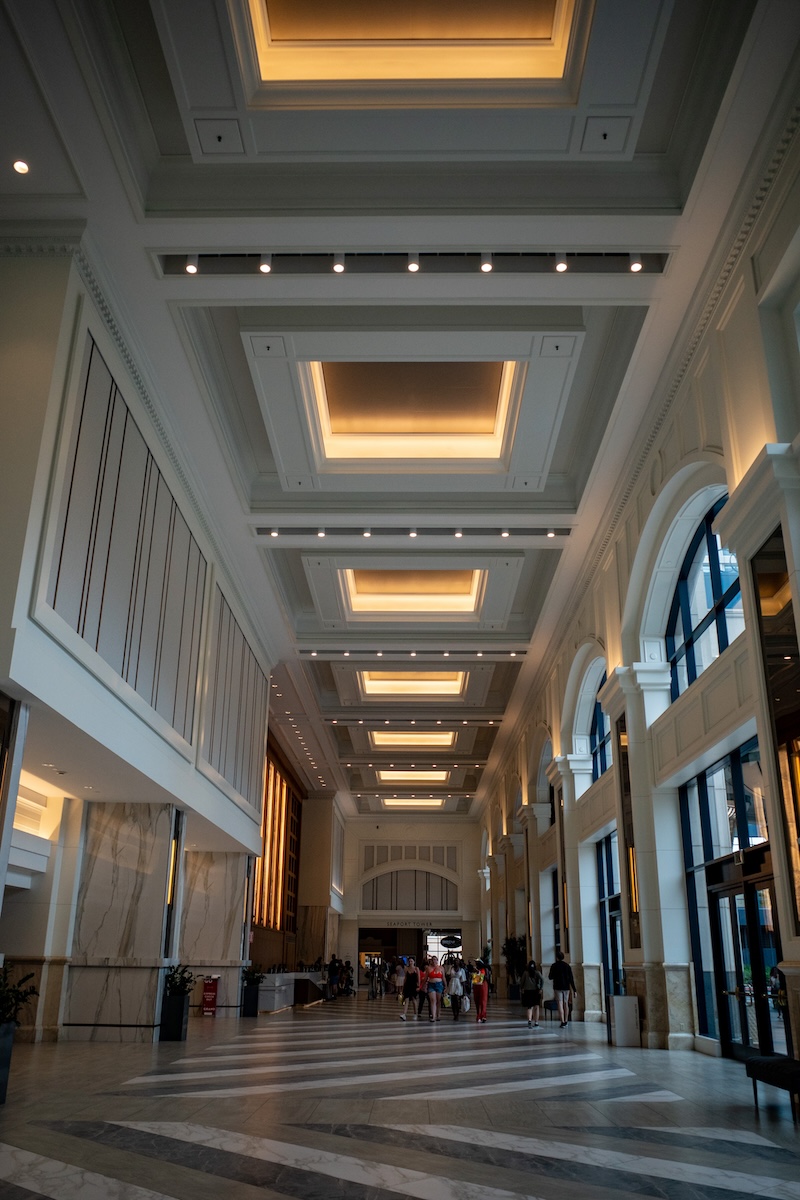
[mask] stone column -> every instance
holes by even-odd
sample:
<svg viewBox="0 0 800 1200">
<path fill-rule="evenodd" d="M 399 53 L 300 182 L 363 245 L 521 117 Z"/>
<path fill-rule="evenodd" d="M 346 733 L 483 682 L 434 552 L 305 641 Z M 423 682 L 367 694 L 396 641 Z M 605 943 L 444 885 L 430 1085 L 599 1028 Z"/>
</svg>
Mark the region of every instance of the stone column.
<svg viewBox="0 0 800 1200">
<path fill-rule="evenodd" d="M 248 856 L 244 854 L 191 851 L 184 854 L 183 869 L 183 901 L 180 925 L 179 958 L 196 976 L 218 975 L 217 1017 L 239 1017 L 241 970 L 249 950 L 245 943 L 248 870 Z M 202 985 L 199 981 L 193 992 L 191 1011 L 196 1012 L 201 1000 Z"/>
<path fill-rule="evenodd" d="M 759 607 L 750 563 L 780 524 L 783 535 L 796 630 L 800 631 L 800 445 L 766 445 L 717 516 L 715 526 L 724 545 L 737 553 L 745 621 L 754 651 L 750 657 L 756 722 L 764 784 L 764 796 L 773 865 L 782 956 L 779 966 L 786 979 L 789 1024 L 795 1058 L 800 1052 L 800 883 L 793 868 L 783 808 L 785 802 L 778 766 L 769 695 L 759 640 Z"/>
<path fill-rule="evenodd" d="M 559 879 L 562 879 L 562 863 L 566 871 L 567 912 L 562 914 L 562 928 L 568 929 L 569 950 L 562 946 L 572 967 L 578 992 L 574 1016 L 598 1022 L 602 1016 L 602 972 L 599 939 L 585 936 L 597 925 L 598 915 L 596 869 L 590 853 L 581 844 L 577 800 L 592 784 L 592 760 L 587 746 L 580 745 L 580 752 L 554 758 L 563 794 L 563 806 L 557 817 L 559 844 Z M 589 739 L 575 739 L 582 742 Z"/>
<path fill-rule="evenodd" d="M 85 806 L 83 845 L 62 1036 L 71 1040 L 122 1041 L 156 1041 L 160 1019 L 161 985 L 165 967 L 164 940 L 173 817 L 173 806 L 123 803 L 90 803 Z"/>
<path fill-rule="evenodd" d="M 542 961 L 542 915 L 540 889 L 541 862 L 540 843 L 540 830 L 548 827 L 550 808 L 549 804 L 524 805 L 520 811 L 520 821 L 525 841 L 525 874 L 526 900 L 530 917 L 530 954 L 538 963 Z"/>
<path fill-rule="evenodd" d="M 639 663 L 631 667 L 618 667 L 609 678 L 599 698 L 614 726 L 624 712 L 626 720 L 627 756 L 630 783 L 641 947 L 631 946 L 630 875 L 623 832 L 622 789 L 624 783 L 620 761 L 617 765 L 618 829 L 620 833 L 620 872 L 623 889 L 623 923 L 625 931 L 624 967 L 627 993 L 639 996 L 644 1046 L 651 1048 L 690 1049 L 694 1047 L 692 967 L 677 788 L 655 789 L 650 724 L 669 704 L 669 666 L 663 663 Z"/>
</svg>

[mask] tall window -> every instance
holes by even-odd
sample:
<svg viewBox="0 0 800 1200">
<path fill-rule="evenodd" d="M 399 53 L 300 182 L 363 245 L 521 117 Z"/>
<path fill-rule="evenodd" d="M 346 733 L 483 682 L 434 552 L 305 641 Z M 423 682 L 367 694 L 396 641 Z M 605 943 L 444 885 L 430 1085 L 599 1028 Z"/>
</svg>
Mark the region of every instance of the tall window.
<svg viewBox="0 0 800 1200">
<path fill-rule="evenodd" d="M 599 699 L 595 698 L 592 720 L 590 731 L 590 745 L 592 757 L 592 777 L 595 782 L 610 766 L 612 762 L 611 737 L 611 725 L 609 719 L 602 709 Z M 597 689 L 598 695 L 606 681 L 608 676 L 604 672 Z"/>
<path fill-rule="evenodd" d="M 768 839 L 757 739 L 753 739 L 680 788 L 681 817 L 696 995 L 700 1033 L 715 1038 L 719 1036 L 714 983 L 714 967 L 706 876 L 708 867 L 717 860 L 760 844 Z"/>
<path fill-rule="evenodd" d="M 623 948 L 618 842 L 617 832 L 615 831 L 596 843 L 600 928 L 603 958 L 604 986 L 606 994 L 622 994 L 623 980 L 622 970 Z"/>
<path fill-rule="evenodd" d="M 712 523 L 728 497 L 723 497 L 708 512 L 695 533 L 682 565 L 674 595 L 667 628 L 667 652 L 670 658 L 672 699 L 676 699 L 719 655 L 744 629 L 744 622 L 737 560 L 734 554 L 722 548 L 719 538 L 712 530 Z"/>
<path fill-rule="evenodd" d="M 297 888 L 301 810 L 301 798 L 297 789 L 275 761 L 268 755 L 266 792 L 262 821 L 262 853 L 256 864 L 253 918 L 255 924 L 290 933 L 296 931 L 297 901 Z"/>
</svg>

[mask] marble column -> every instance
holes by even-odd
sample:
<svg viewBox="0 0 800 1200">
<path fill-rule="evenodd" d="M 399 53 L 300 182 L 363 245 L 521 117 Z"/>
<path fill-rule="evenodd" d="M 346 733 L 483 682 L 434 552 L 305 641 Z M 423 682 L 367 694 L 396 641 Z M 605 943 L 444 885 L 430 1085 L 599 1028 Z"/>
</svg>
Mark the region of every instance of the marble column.
<svg viewBox="0 0 800 1200">
<path fill-rule="evenodd" d="M 800 631 L 800 444 L 766 445 L 732 493 L 714 523 L 724 545 L 734 551 L 738 560 L 745 625 L 751 633 L 754 652 L 750 657 L 756 722 L 777 904 L 777 922 L 783 960 L 778 964 L 787 982 L 787 1016 L 795 1058 L 800 1052 L 800 872 L 796 872 L 783 806 L 792 799 L 785 796 L 778 770 L 774 728 L 770 708 L 770 700 L 759 640 L 759 605 L 751 566 L 752 561 L 780 524 L 783 536 L 796 631 Z"/>
<path fill-rule="evenodd" d="M 246 914 L 248 878 L 248 858 L 247 854 L 204 851 L 186 851 L 183 856 L 183 894 L 178 957 L 198 978 L 190 1003 L 190 1012 L 197 1015 L 202 1001 L 202 980 L 204 976 L 218 976 L 217 1017 L 238 1017 L 240 1007 L 241 973 L 248 952 L 246 944 Z"/>
<path fill-rule="evenodd" d="M 613 724 L 625 713 L 638 895 L 641 946 L 632 946 L 629 897 L 631 883 L 624 844 L 620 768 L 617 795 L 625 946 L 624 965 L 627 994 L 640 997 L 643 1045 L 648 1048 L 693 1049 L 695 1032 L 691 953 L 677 788 L 655 788 L 650 724 L 669 705 L 669 667 L 663 663 L 638 663 L 630 667 L 617 667 L 603 688 L 600 699 Z"/>
<path fill-rule="evenodd" d="M 163 951 L 173 814 L 173 806 L 124 803 L 90 803 L 85 806 L 83 841 L 72 944 L 61 1037 L 72 1040 L 125 1041 L 152 1041 L 157 1039 L 165 958 Z"/>
<path fill-rule="evenodd" d="M 597 922 L 598 907 L 596 873 L 593 862 L 589 862 L 580 841 L 580 822 L 576 801 L 592 784 L 592 761 L 587 739 L 576 738 L 576 753 L 555 757 L 553 763 L 562 791 L 563 803 L 557 815 L 558 865 L 562 898 L 566 891 L 566 912 L 562 912 L 562 948 L 572 967 L 578 993 L 573 1014 L 579 1018 L 598 1022 L 602 1017 L 602 992 L 598 989 L 599 939 L 586 939 L 585 935 Z M 568 934 L 568 950 L 564 943 L 564 929 Z M 566 872 L 566 889 L 562 877 L 564 867 Z"/>
</svg>

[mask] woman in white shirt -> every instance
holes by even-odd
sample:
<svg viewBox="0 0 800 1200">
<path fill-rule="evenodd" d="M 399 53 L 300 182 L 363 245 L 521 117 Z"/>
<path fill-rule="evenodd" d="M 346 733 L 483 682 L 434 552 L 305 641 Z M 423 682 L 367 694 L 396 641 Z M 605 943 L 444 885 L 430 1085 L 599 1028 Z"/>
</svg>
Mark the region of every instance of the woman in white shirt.
<svg viewBox="0 0 800 1200">
<path fill-rule="evenodd" d="M 461 962 L 454 962 L 451 967 L 447 985 L 447 993 L 450 998 L 450 1005 L 454 1021 L 458 1020 L 461 1009 L 462 999 L 464 992 L 464 985 L 466 981 L 466 973 Z"/>
</svg>

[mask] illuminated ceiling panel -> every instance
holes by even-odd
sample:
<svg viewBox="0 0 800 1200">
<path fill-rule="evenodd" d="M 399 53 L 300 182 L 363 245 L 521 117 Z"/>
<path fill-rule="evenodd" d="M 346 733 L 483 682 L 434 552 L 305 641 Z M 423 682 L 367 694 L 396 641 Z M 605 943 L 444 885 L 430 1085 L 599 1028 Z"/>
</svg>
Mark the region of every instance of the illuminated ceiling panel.
<svg viewBox="0 0 800 1200">
<path fill-rule="evenodd" d="M 462 695 L 467 683 L 468 673 L 463 671 L 436 672 L 432 671 L 399 672 L 385 671 L 365 671 L 357 673 L 363 694 L 369 696 L 392 697 L 400 699 L 450 697 Z"/>
<path fill-rule="evenodd" d="M 397 361 L 393 362 L 311 362 L 307 364 L 313 397 L 311 413 L 325 460 L 500 459 L 508 448 L 512 390 L 518 366 L 513 362 L 473 362 Z"/>
<path fill-rule="evenodd" d="M 376 774 L 381 783 L 446 783 L 450 776 L 450 772 L 446 770 L 420 769 L 379 769 Z"/>
<path fill-rule="evenodd" d="M 345 598 L 350 612 L 361 614 L 460 614 L 477 612 L 485 584 L 486 572 L 478 570 L 361 570 L 344 569 L 341 573 Z"/>
<path fill-rule="evenodd" d="M 444 806 L 444 799 L 426 798 L 384 798 L 382 801 L 383 806 L 387 808 L 440 808 Z"/>
<path fill-rule="evenodd" d="M 454 746 L 456 735 L 454 731 L 391 732 L 383 731 L 369 731 L 369 739 L 373 748 L 380 749 L 425 747 L 430 748 L 450 748 Z"/>
<path fill-rule="evenodd" d="M 250 0 L 250 14 L 262 82 L 346 80 L 428 80 L 561 79 L 564 75 L 576 0 L 496 0 L 489 5 L 480 0 L 409 0 L 372 0 L 368 6 L 355 0 L 340 0 L 334 5 L 324 0 Z"/>
</svg>

